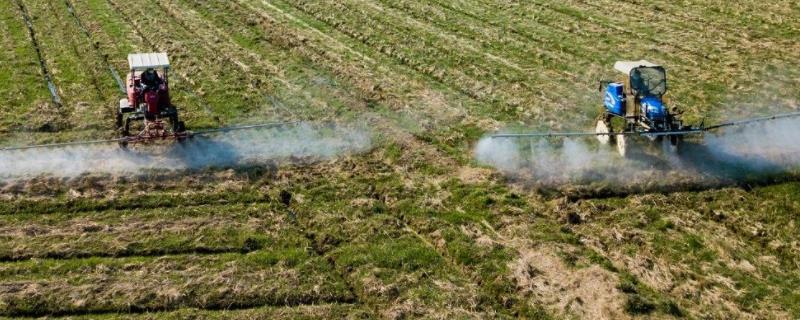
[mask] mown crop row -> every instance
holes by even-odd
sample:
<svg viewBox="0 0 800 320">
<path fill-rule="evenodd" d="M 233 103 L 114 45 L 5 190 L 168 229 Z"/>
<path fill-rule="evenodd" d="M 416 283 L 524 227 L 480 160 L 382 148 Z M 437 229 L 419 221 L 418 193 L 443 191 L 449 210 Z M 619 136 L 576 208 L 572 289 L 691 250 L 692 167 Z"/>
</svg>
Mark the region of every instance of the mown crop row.
<svg viewBox="0 0 800 320">
<path fill-rule="evenodd" d="M 0 247 L 0 261 L 14 261 L 35 258 L 48 258 L 65 259 L 85 257 L 150 256 L 172 254 L 246 252 L 279 245 L 298 247 L 306 247 L 305 238 L 294 230 L 287 229 L 291 224 L 287 223 L 288 215 L 276 214 L 274 205 L 266 204 L 211 205 L 127 210 L 110 210 L 73 214 L 25 215 L 7 215 L 0 218 L 0 232 L 3 243 Z"/>
<path fill-rule="evenodd" d="M 89 40 L 85 38 L 68 12 L 66 4 L 59 2 L 23 1 L 32 18 L 42 52 L 59 89 L 64 108 L 60 115 L 70 127 L 78 130 L 87 129 L 95 131 L 107 130 L 114 124 L 106 120 L 113 116 L 115 99 L 119 94 L 113 78 L 93 50 Z"/>
<path fill-rule="evenodd" d="M 93 313 L 158 311 L 187 307 L 210 309 L 243 308 L 268 305 L 281 306 L 321 303 L 348 303 L 354 299 L 346 284 L 332 272 L 330 264 L 321 259 L 310 256 L 301 250 L 272 248 L 247 254 L 227 254 L 211 256 L 172 256 L 156 258 L 97 258 L 65 261 L 41 260 L 5 264 L 1 272 L 4 279 L 4 289 L 0 296 L 4 302 L 0 313 L 9 316 L 67 315 Z"/>
<path fill-rule="evenodd" d="M 265 39 L 260 29 L 254 27 L 254 17 L 235 16 L 228 7 L 236 5 L 232 4 L 217 9 L 218 4 L 211 2 L 175 1 L 160 3 L 172 14 L 183 19 L 197 30 L 203 30 L 216 38 L 225 40 L 210 41 L 222 51 L 241 62 L 250 73 L 265 74 L 268 81 L 274 82 L 269 102 L 247 116 L 251 122 L 253 115 L 262 121 L 274 121 L 278 119 L 299 119 L 332 120 L 332 116 L 342 116 L 353 110 L 352 97 L 343 86 L 333 80 L 331 76 L 324 71 L 308 66 L 303 58 L 288 54 L 279 47 Z M 239 22 L 243 27 L 231 27 Z"/>
<path fill-rule="evenodd" d="M 714 315 L 734 314 L 739 316 L 749 313 L 765 316 L 772 315 L 787 315 L 783 312 L 797 313 L 796 303 L 800 296 L 780 288 L 787 284 L 796 285 L 798 247 L 790 242 L 797 228 L 787 221 L 793 218 L 785 214 L 795 210 L 799 203 L 796 198 L 778 195 L 798 187 L 795 182 L 787 185 L 759 188 L 752 192 L 730 189 L 702 192 L 698 194 L 683 193 L 641 196 L 636 204 L 621 199 L 593 200 L 569 209 L 583 213 L 588 222 L 576 227 L 575 231 L 597 250 L 614 261 L 614 265 L 628 270 L 642 281 L 674 297 L 682 305 L 692 305 L 700 309 L 699 314 Z M 608 205 L 617 208 L 611 213 L 603 213 L 590 208 Z M 722 304 L 723 300 L 735 302 L 729 305 Z"/>
<path fill-rule="evenodd" d="M 240 22 L 242 28 L 252 28 L 268 37 L 270 41 L 305 58 L 310 62 L 323 67 L 347 84 L 354 86 L 353 96 L 359 100 L 354 104 L 366 107 L 368 112 L 379 112 L 393 120 L 394 125 L 381 125 L 382 129 L 390 130 L 398 125 L 405 126 L 412 125 L 411 131 L 447 129 L 455 121 L 462 120 L 472 114 L 480 114 L 484 117 L 502 116 L 486 105 L 469 99 L 459 92 L 442 85 L 438 82 L 376 52 L 362 43 L 352 39 L 300 12 L 287 5 L 277 6 L 263 2 L 242 2 L 238 5 L 216 7 L 219 12 L 229 11 L 258 21 L 257 25 L 248 26 Z M 397 114 L 386 114 L 382 107 L 387 107 Z M 411 122 L 403 120 L 407 117 L 413 118 Z M 432 126 L 431 123 L 441 123 L 441 126 Z M 432 92 L 431 87 L 435 87 L 437 92 Z"/>
<path fill-rule="evenodd" d="M 4 1 L 0 6 L 0 31 L 3 35 L 0 39 L 0 62 L 0 95 L 4 96 L 2 108 L 0 108 L 0 132 L 7 134 L 13 130 L 26 129 L 36 129 L 37 124 L 28 122 L 28 115 L 38 109 L 51 110 L 51 99 L 44 79 L 41 73 L 38 58 L 19 9 L 13 1 Z"/>
<path fill-rule="evenodd" d="M 464 47 L 428 30 L 419 30 L 419 26 L 411 26 L 375 11 L 373 8 L 345 3 L 328 4 L 297 1 L 291 3 L 296 7 L 335 27 L 346 34 L 414 69 L 459 90 L 472 97 L 499 108 L 494 112 L 513 115 L 520 112 L 526 101 L 541 100 L 546 104 L 550 97 L 537 96 L 541 92 L 535 89 L 541 84 L 536 81 L 530 81 L 537 76 L 520 71 L 505 64 L 488 62 L 485 55 Z M 449 44 L 461 48 L 458 52 L 445 48 Z"/>
</svg>

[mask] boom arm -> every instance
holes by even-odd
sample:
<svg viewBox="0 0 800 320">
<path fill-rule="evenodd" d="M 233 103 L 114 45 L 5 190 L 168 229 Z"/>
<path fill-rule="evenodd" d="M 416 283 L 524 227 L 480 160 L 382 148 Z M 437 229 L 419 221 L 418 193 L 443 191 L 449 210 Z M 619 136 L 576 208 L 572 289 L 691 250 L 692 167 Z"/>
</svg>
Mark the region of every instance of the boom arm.
<svg viewBox="0 0 800 320">
<path fill-rule="evenodd" d="M 709 131 L 727 127 L 744 125 L 759 122 L 796 117 L 800 117 L 800 112 L 794 112 L 763 117 L 740 120 L 722 123 L 706 127 L 693 128 L 686 130 L 674 131 L 652 132 L 639 131 L 631 132 L 611 132 L 607 133 L 585 132 L 554 132 L 532 133 L 519 133 L 497 134 L 489 136 L 492 138 L 526 138 L 549 137 L 576 137 L 599 136 L 671 136 L 699 134 Z"/>
</svg>

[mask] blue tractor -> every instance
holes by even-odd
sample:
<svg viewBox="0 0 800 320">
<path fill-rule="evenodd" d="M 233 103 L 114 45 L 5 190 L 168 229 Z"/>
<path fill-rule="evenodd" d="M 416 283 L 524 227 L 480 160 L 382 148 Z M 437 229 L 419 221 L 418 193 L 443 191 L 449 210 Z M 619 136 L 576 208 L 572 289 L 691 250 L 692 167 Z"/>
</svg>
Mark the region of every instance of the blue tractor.
<svg viewBox="0 0 800 320">
<path fill-rule="evenodd" d="M 628 144 L 626 139 L 641 135 L 664 144 L 670 151 L 676 151 L 682 135 L 661 135 L 657 133 L 674 132 L 686 129 L 676 114 L 671 113 L 665 105 L 664 96 L 667 90 L 666 71 L 662 66 L 643 60 L 638 61 L 617 61 L 613 68 L 625 75 L 624 80 L 619 82 L 605 81 L 601 83 L 601 90 L 604 94 L 604 111 L 598 119 L 595 130 L 598 140 L 603 144 L 616 144 L 618 150 L 621 155 L 625 156 Z M 601 135 L 605 133 L 616 133 L 630 133 L 632 134 Z"/>
<path fill-rule="evenodd" d="M 617 61 L 613 67 L 625 76 L 617 82 L 609 81 L 601 82 L 600 90 L 604 95 L 603 110 L 597 120 L 594 132 L 550 132 L 496 133 L 489 136 L 494 139 L 554 138 L 596 137 L 603 145 L 615 144 L 621 156 L 625 157 L 632 142 L 641 139 L 660 144 L 666 152 L 677 152 L 683 137 L 690 135 L 702 135 L 706 132 L 779 119 L 800 118 L 800 112 L 787 113 L 727 122 L 706 126 L 702 123 L 697 126 L 686 126 L 680 119 L 680 113 L 666 107 L 665 98 L 667 90 L 666 72 L 662 66 L 643 60 L 637 61 Z"/>
</svg>

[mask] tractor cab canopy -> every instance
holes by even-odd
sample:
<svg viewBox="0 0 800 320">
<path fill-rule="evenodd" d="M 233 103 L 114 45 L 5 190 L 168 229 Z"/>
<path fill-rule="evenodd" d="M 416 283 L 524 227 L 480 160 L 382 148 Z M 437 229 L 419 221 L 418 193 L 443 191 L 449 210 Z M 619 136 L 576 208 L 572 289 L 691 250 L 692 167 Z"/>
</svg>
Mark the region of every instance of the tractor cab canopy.
<svg viewBox="0 0 800 320">
<path fill-rule="evenodd" d="M 148 69 L 155 69 L 168 70 L 170 66 L 169 57 L 168 59 L 167 53 L 139 53 L 135 54 L 128 54 L 128 61 L 131 71 L 136 72 L 140 72 L 144 71 Z"/>
<path fill-rule="evenodd" d="M 615 63 L 614 68 L 618 71 L 625 74 L 628 78 L 631 91 L 635 94 L 641 97 L 652 96 L 661 96 L 665 94 L 667 90 L 666 73 L 665 69 L 661 66 L 644 60 L 638 61 L 619 61 Z"/>
</svg>

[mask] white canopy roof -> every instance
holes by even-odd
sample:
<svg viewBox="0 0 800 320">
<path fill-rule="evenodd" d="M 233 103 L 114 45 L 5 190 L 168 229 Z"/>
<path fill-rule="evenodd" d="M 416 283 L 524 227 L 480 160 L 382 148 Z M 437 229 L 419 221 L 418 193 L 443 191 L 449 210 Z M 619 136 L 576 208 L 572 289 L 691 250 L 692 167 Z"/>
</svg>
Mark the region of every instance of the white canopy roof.
<svg viewBox="0 0 800 320">
<path fill-rule="evenodd" d="M 129 54 L 128 59 L 129 65 L 132 70 L 140 71 L 145 70 L 149 68 L 164 68 L 166 69 L 170 67 L 170 63 L 168 58 L 167 53 L 139 53 L 135 54 Z"/>
<path fill-rule="evenodd" d="M 641 60 L 637 61 L 617 61 L 614 65 L 614 69 L 625 74 L 626 75 L 630 75 L 630 73 L 634 68 L 641 67 L 659 67 L 660 65 L 655 64 L 645 60 Z"/>
</svg>

